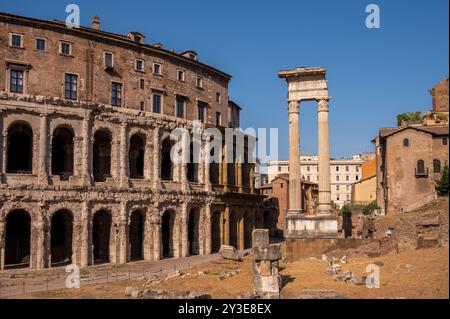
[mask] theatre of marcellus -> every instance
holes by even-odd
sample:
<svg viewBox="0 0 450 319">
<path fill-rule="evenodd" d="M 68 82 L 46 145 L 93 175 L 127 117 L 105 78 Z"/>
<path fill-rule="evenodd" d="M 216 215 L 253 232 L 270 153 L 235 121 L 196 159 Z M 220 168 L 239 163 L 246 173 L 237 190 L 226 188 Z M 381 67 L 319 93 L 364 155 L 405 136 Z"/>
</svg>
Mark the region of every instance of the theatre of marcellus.
<svg viewBox="0 0 450 319">
<path fill-rule="evenodd" d="M 133 31 L 124 36 L 101 30 L 99 17 L 93 18 L 91 27 L 68 27 L 64 22 L 41 20 L 0 13 L 0 166 L 0 270 L 18 267 L 38 269 L 73 263 L 82 267 L 102 263 L 125 263 L 135 260 L 158 260 L 164 258 L 211 254 L 218 251 L 222 243 L 232 245 L 239 249 L 251 247 L 252 229 L 268 227 L 271 212 L 264 209 L 263 198 L 254 187 L 254 165 L 250 160 L 212 163 L 203 159 L 198 163 L 173 164 L 170 153 L 175 141 L 169 137 L 172 130 L 180 127 L 193 131 L 195 120 L 201 121 L 201 128 L 216 128 L 223 132 L 227 128 L 239 128 L 239 106 L 228 99 L 229 74 L 199 62 L 195 51 L 176 52 L 163 48 L 160 43 L 146 44 L 144 34 Z M 244 136 L 245 153 L 252 152 L 248 136 Z M 219 157 L 223 158 L 229 147 L 223 142 Z M 206 149 L 200 144 L 200 153 Z"/>
</svg>

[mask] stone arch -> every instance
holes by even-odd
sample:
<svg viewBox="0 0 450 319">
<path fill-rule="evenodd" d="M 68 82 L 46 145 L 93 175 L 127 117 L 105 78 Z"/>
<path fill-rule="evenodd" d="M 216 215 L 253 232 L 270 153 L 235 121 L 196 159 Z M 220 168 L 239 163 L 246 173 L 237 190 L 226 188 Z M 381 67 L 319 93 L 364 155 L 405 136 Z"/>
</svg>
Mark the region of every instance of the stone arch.
<svg viewBox="0 0 450 319">
<path fill-rule="evenodd" d="M 50 262 L 52 266 L 56 264 L 69 264 L 72 262 L 73 248 L 73 224 L 74 218 L 72 212 L 66 209 L 61 209 L 52 214 L 51 221 L 50 233 L 51 238 L 50 242 L 51 242 L 50 250 L 51 254 L 51 258 Z"/>
<path fill-rule="evenodd" d="M 200 216 L 200 210 L 197 208 L 190 208 L 188 215 L 188 249 L 189 255 L 200 255 Z"/>
<path fill-rule="evenodd" d="M 162 215 L 161 221 L 161 225 L 162 249 L 161 248 L 162 254 L 162 258 L 170 258 L 175 256 L 175 244 L 176 246 L 175 240 L 176 218 L 176 212 L 171 209 L 167 209 Z"/>
<path fill-rule="evenodd" d="M 221 244 L 221 212 L 219 211 L 213 211 L 211 218 L 211 253 L 215 253 L 219 252 Z"/>
<path fill-rule="evenodd" d="M 140 133 L 136 133 L 131 136 L 128 154 L 129 166 L 130 174 L 130 178 L 137 179 L 144 179 L 144 167 L 146 136 Z"/>
<path fill-rule="evenodd" d="M 27 210 L 21 209 L 13 209 L 6 215 L 5 242 L 5 268 L 21 268 L 30 266 L 31 242 L 31 217 Z"/>
<path fill-rule="evenodd" d="M 102 128 L 96 131 L 94 135 L 93 154 L 93 169 L 94 181 L 105 181 L 107 177 L 111 177 L 111 151 L 112 137 L 111 133 L 108 129 Z"/>
<path fill-rule="evenodd" d="M 111 235 L 112 217 L 110 211 L 103 209 L 96 211 L 93 217 L 92 230 L 92 237 L 93 253 L 94 263 L 110 262 L 110 243 Z"/>
<path fill-rule="evenodd" d="M 11 124 L 8 129 L 7 138 L 7 155 L 6 172 L 10 173 L 32 174 L 33 150 L 33 132 L 31 126 L 25 122 L 19 121 Z"/>
<path fill-rule="evenodd" d="M 142 211 L 137 209 L 132 212 L 130 216 L 129 233 L 130 255 L 130 260 L 134 261 L 137 260 L 144 260 L 144 245 L 145 223 L 145 215 Z"/>
<path fill-rule="evenodd" d="M 174 143 L 170 140 L 169 136 L 163 140 L 163 141 L 161 145 L 161 179 L 170 181 L 173 180 L 174 174 L 174 165 L 171 159 L 171 150 Z"/>
<path fill-rule="evenodd" d="M 59 175 L 61 180 L 68 180 L 71 175 L 72 177 L 74 170 L 74 135 L 73 130 L 69 127 L 65 125 L 61 125 L 56 128 L 53 132 L 52 141 L 52 152 L 51 171 L 52 175 Z"/>
</svg>

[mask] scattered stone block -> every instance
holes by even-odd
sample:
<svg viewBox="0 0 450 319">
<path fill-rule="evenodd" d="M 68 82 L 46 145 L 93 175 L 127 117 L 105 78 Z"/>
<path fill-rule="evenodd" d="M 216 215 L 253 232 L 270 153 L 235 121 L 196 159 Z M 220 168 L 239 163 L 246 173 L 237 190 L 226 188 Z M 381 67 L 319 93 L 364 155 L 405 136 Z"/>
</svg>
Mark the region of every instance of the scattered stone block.
<svg viewBox="0 0 450 319">
<path fill-rule="evenodd" d="M 242 259 L 242 258 L 238 251 L 235 247 L 228 245 L 222 245 L 219 252 L 222 258 L 227 259 L 238 261 L 241 261 Z"/>
</svg>

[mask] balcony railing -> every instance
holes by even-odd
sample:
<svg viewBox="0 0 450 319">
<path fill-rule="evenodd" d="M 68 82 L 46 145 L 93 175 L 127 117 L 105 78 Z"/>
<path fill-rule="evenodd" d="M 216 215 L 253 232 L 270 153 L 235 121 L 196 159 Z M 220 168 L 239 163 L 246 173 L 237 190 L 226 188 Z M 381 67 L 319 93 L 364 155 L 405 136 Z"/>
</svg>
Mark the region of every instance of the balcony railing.
<svg viewBox="0 0 450 319">
<path fill-rule="evenodd" d="M 27 174 L 31 175 L 32 173 L 32 171 L 30 170 L 7 170 L 7 173 L 12 174 Z"/>
</svg>

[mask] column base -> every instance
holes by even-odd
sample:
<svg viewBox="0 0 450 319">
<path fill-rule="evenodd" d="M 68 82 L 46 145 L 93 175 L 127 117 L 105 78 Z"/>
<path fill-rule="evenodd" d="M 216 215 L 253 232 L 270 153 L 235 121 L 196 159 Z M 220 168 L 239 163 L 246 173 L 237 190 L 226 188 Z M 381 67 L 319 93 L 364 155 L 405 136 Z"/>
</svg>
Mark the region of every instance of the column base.
<svg viewBox="0 0 450 319">
<path fill-rule="evenodd" d="M 333 215 L 327 214 L 329 215 L 289 215 L 289 213 L 286 217 L 286 223 L 285 238 L 302 239 L 338 238 L 338 228 L 337 217 Z"/>
</svg>

